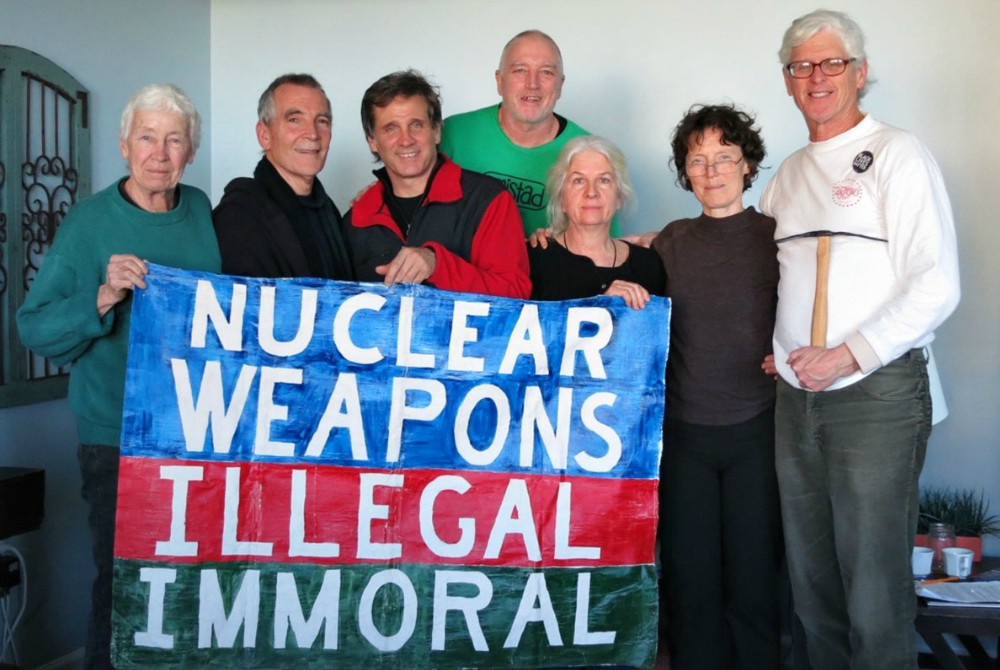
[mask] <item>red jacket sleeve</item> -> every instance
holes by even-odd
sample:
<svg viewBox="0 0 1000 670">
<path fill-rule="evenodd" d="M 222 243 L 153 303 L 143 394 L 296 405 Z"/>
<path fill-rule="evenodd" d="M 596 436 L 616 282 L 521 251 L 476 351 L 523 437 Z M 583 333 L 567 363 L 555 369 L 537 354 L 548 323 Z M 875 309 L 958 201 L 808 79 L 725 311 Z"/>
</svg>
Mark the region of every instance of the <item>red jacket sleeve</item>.
<svg viewBox="0 0 1000 670">
<path fill-rule="evenodd" d="M 514 200 L 508 191 L 504 190 L 497 195 L 487 208 L 472 243 L 470 263 L 434 241 L 423 245 L 433 250 L 436 256 L 436 266 L 428 281 L 435 286 L 443 289 L 523 299 L 529 298 L 531 291 L 528 260 L 522 222 Z"/>
</svg>

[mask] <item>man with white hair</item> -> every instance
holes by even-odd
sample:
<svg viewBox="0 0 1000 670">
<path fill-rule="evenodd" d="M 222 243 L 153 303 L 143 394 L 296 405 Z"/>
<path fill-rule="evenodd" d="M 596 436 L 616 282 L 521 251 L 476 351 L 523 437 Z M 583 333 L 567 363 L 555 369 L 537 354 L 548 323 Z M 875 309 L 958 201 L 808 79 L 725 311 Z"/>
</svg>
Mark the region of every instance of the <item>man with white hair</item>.
<svg viewBox="0 0 1000 670">
<path fill-rule="evenodd" d="M 913 135 L 877 121 L 858 106 L 870 80 L 861 28 L 843 13 L 820 10 L 796 19 L 785 34 L 780 54 L 787 90 L 806 120 L 810 143 L 785 160 L 761 196 L 761 211 L 776 218 L 780 280 L 773 353 L 779 376 L 776 406 L 776 458 L 788 559 L 796 610 L 805 628 L 812 668 L 917 668 L 913 623 L 915 608 L 910 558 L 918 511 L 918 481 L 932 424 L 926 348 L 959 301 L 959 276 L 953 218 L 942 176 L 931 154 Z"/>
</svg>

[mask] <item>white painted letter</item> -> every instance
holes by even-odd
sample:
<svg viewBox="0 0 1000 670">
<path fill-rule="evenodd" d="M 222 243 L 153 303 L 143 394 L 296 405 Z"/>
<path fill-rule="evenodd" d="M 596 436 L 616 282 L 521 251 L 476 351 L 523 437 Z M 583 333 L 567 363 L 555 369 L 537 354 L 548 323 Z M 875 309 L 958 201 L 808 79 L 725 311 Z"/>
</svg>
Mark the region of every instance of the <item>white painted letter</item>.
<svg viewBox="0 0 1000 670">
<path fill-rule="evenodd" d="M 539 387 L 535 386 L 526 386 L 525 390 L 521 429 L 520 452 L 520 465 L 525 468 L 532 467 L 536 432 L 554 469 L 566 470 L 568 462 L 568 456 L 573 389 L 560 387 L 558 392 L 557 413 L 557 428 L 553 430 Z"/>
<path fill-rule="evenodd" d="M 258 339 L 262 350 L 270 355 L 286 357 L 297 355 L 305 350 L 312 338 L 314 331 L 317 307 L 317 290 L 302 288 L 300 292 L 301 297 L 298 329 L 294 338 L 286 342 L 281 342 L 276 339 L 274 334 L 275 300 L 276 286 L 262 286 L 261 291 L 258 324 Z"/>
<path fill-rule="evenodd" d="M 243 573 L 242 582 L 233 600 L 230 617 L 226 615 L 221 588 L 218 581 L 218 571 L 214 569 L 203 569 L 201 573 L 198 620 L 199 627 L 198 648 L 212 648 L 212 635 L 214 631 L 219 648 L 234 647 L 237 635 L 241 626 L 243 627 L 243 648 L 255 648 L 260 604 L 260 570 L 248 570 Z"/>
<path fill-rule="evenodd" d="M 286 649 L 289 627 L 294 634 L 297 646 L 301 649 L 310 649 L 323 626 L 323 650 L 338 650 L 339 618 L 339 604 L 341 585 L 341 577 L 340 570 L 328 570 L 324 572 L 322 584 L 316 597 L 308 621 L 304 616 L 298 594 L 294 573 L 278 572 L 276 583 L 276 595 L 274 619 L 274 649 Z"/>
<path fill-rule="evenodd" d="M 381 361 L 384 357 L 378 347 L 358 347 L 351 338 L 350 333 L 351 320 L 357 312 L 362 310 L 379 311 L 384 305 L 387 299 L 376 294 L 362 293 L 346 299 L 337 310 L 333 323 L 333 340 L 338 351 L 345 360 L 358 364 L 373 364 Z M 376 327 L 376 334 L 382 334 Z"/>
<path fill-rule="evenodd" d="M 510 631 L 504 643 L 504 648 L 516 648 L 519 643 L 528 622 L 543 622 L 549 645 L 555 647 L 563 645 L 558 627 L 558 623 L 547 587 L 544 573 L 535 572 L 529 574 L 521 600 Z M 538 607 L 534 606 L 537 601 Z"/>
<path fill-rule="evenodd" d="M 600 559 L 601 547 L 582 546 L 576 547 L 570 546 L 571 510 L 571 490 L 572 484 L 568 482 L 559 482 L 558 487 L 556 510 L 555 539 L 554 558 L 567 560 L 574 559 Z"/>
<path fill-rule="evenodd" d="M 443 491 L 450 491 L 463 494 L 469 490 L 470 485 L 466 479 L 457 475 L 443 475 L 431 480 L 421 493 L 419 511 L 419 521 L 421 537 L 428 548 L 439 557 L 463 557 L 468 555 L 474 546 L 475 536 L 475 519 L 470 517 L 458 518 L 458 526 L 461 531 L 459 539 L 453 543 L 447 543 L 438 536 L 434 524 L 434 506 L 438 495 Z"/>
<path fill-rule="evenodd" d="M 445 570 L 436 570 L 435 575 L 435 584 L 433 604 L 432 631 L 432 651 L 444 651 L 447 636 L 446 623 L 448 611 L 457 611 L 463 614 L 474 649 L 483 652 L 490 651 L 481 627 L 478 612 L 489 606 L 493 593 L 493 587 L 489 578 L 481 572 L 469 572 Z M 448 586 L 453 583 L 470 585 L 478 588 L 479 593 L 475 596 L 451 596 L 448 592 Z"/>
<path fill-rule="evenodd" d="M 470 464 L 483 466 L 492 464 L 501 454 L 509 433 L 511 415 L 509 400 L 504 392 L 498 386 L 491 384 L 481 384 L 472 388 L 463 399 L 457 410 L 454 428 L 454 436 L 456 449 L 460 456 Z M 474 445 L 469 437 L 469 427 L 472 414 L 480 400 L 491 400 L 497 414 L 497 422 L 492 441 L 482 452 Z"/>
<path fill-rule="evenodd" d="M 223 349 L 230 351 L 242 351 L 242 331 L 247 289 L 246 285 L 234 283 L 230 307 L 231 313 L 228 320 L 218 301 L 212 283 L 207 280 L 198 280 L 196 290 L 192 321 L 191 344 L 192 348 L 202 348 L 206 347 L 207 323 L 210 318 Z"/>
<path fill-rule="evenodd" d="M 394 652 L 402 648 L 412 635 L 415 629 L 418 602 L 414 587 L 405 573 L 397 569 L 389 569 L 374 574 L 362 593 L 359 604 L 358 615 L 359 628 L 363 637 L 379 651 L 386 652 Z M 400 628 L 394 635 L 387 636 L 381 633 L 375 625 L 373 611 L 375 596 L 382 587 L 390 584 L 399 587 L 403 596 L 403 605 L 400 615 Z"/>
<path fill-rule="evenodd" d="M 137 631 L 133 636 L 135 646 L 169 649 L 173 648 L 173 635 L 163 633 L 163 619 L 166 584 L 174 583 L 176 579 L 176 570 L 166 568 L 140 567 L 139 580 L 150 584 L 150 588 L 147 615 L 148 626 L 146 631 Z"/>
<path fill-rule="evenodd" d="M 526 557 L 532 561 L 541 561 L 541 553 L 529 495 L 525 481 L 518 479 L 510 479 L 491 531 L 484 557 L 490 559 L 497 559 L 507 535 L 520 535 L 524 541 Z"/>
<path fill-rule="evenodd" d="M 622 454 L 622 445 L 620 437 L 612 428 L 600 422 L 596 416 L 596 409 L 603 406 L 612 407 L 617 399 L 617 395 L 609 392 L 597 392 L 585 399 L 581 409 L 581 417 L 583 425 L 598 436 L 604 439 L 608 446 L 606 454 L 600 457 L 593 456 L 585 452 L 581 452 L 575 455 L 574 459 L 581 468 L 591 472 L 609 472 L 620 462 Z"/>
<path fill-rule="evenodd" d="M 444 384 L 438 380 L 409 377 L 396 377 L 393 381 L 388 431 L 388 438 L 386 462 L 398 462 L 401 449 L 403 421 L 408 420 L 433 421 L 446 406 L 446 394 Z M 407 405 L 407 391 L 423 391 L 429 398 L 424 406 Z"/>
<path fill-rule="evenodd" d="M 171 519 L 170 536 L 168 541 L 157 541 L 155 551 L 156 555 L 175 556 L 197 556 L 198 542 L 186 541 L 186 516 L 188 493 L 188 484 L 192 481 L 203 481 L 204 466 L 185 466 L 179 465 L 169 466 L 163 465 L 160 469 L 160 478 L 172 481 Z"/>
<path fill-rule="evenodd" d="M 613 333 L 613 324 L 610 312 L 606 309 L 595 307 L 573 307 L 568 310 L 567 317 L 566 337 L 560 370 L 560 375 L 573 377 L 575 372 L 575 359 L 578 352 L 583 354 L 588 367 L 588 371 L 592 379 L 606 379 L 606 374 L 600 352 L 610 341 Z M 582 335 L 581 331 L 584 323 L 597 325 L 597 332 L 589 336 Z"/>
<path fill-rule="evenodd" d="M 277 384 L 291 384 L 302 385 L 302 370 L 295 368 L 277 368 L 266 366 L 261 368 L 254 450 L 255 454 L 268 456 L 291 457 L 295 455 L 295 442 L 275 441 L 271 439 L 271 424 L 276 421 L 286 421 L 288 417 L 288 406 L 274 403 L 274 392 Z"/>
<path fill-rule="evenodd" d="M 521 312 L 509 338 L 508 345 L 498 371 L 501 374 L 511 374 L 518 358 L 523 355 L 531 356 L 535 362 L 535 375 L 548 375 L 548 360 L 538 312 L 538 304 L 524 304 Z"/>
<path fill-rule="evenodd" d="M 431 353 L 419 353 L 411 351 L 412 343 L 413 317 L 413 296 L 402 296 L 400 302 L 399 319 L 397 333 L 397 346 L 396 365 L 402 367 L 431 369 L 435 367 L 435 356 Z"/>
<path fill-rule="evenodd" d="M 240 467 L 226 467 L 226 477 L 224 507 L 223 532 L 221 555 L 247 555 L 268 556 L 272 555 L 272 543 L 268 542 L 238 541 L 237 537 L 238 531 L 240 500 Z M 252 482 L 252 486 L 257 487 L 261 486 L 260 482 Z M 260 496 L 250 496 L 255 498 Z"/>
<path fill-rule="evenodd" d="M 488 303 L 480 302 L 456 301 L 453 306 L 453 314 L 451 334 L 449 344 L 448 369 L 457 371 L 480 372 L 484 371 L 484 359 L 480 357 L 465 357 L 464 352 L 464 345 L 469 342 L 478 342 L 478 330 L 467 326 L 467 319 L 471 316 L 488 317 L 490 307 Z"/>
<path fill-rule="evenodd" d="M 575 612 L 573 645 L 608 645 L 613 644 L 616 636 L 616 631 L 601 631 L 589 632 L 588 625 L 591 573 L 581 571 L 578 576 L 576 611 Z"/>
<path fill-rule="evenodd" d="M 186 360 L 172 358 L 171 362 L 180 419 L 185 440 L 185 449 L 190 452 L 203 452 L 209 423 L 212 428 L 213 452 L 218 453 L 228 453 L 246 403 L 256 371 L 255 367 L 242 365 L 230 403 L 227 408 L 222 387 L 221 363 L 217 361 L 206 361 L 196 404 L 194 399 Z"/>
<path fill-rule="evenodd" d="M 356 374 L 344 372 L 338 376 L 326 408 L 306 449 L 305 456 L 319 457 L 325 448 L 333 428 L 347 428 L 349 432 L 352 456 L 355 461 L 367 461 L 368 457 L 363 427 L 362 415 Z"/>
<path fill-rule="evenodd" d="M 375 504 L 374 499 L 374 488 L 379 487 L 403 488 L 404 475 L 383 473 L 361 473 L 360 480 L 357 543 L 357 558 L 386 559 L 401 557 L 401 544 L 395 543 L 373 542 L 372 537 L 372 521 L 377 520 L 389 520 L 389 505 Z M 389 524 L 383 524 L 383 531 L 386 531 Z M 382 538 L 388 533 L 383 532 Z"/>
<path fill-rule="evenodd" d="M 291 474 L 291 505 L 288 556 L 293 557 L 303 556 L 312 557 L 336 557 L 340 555 L 339 544 L 335 542 L 305 542 L 305 506 L 307 483 L 307 474 L 305 470 L 293 470 Z"/>
</svg>

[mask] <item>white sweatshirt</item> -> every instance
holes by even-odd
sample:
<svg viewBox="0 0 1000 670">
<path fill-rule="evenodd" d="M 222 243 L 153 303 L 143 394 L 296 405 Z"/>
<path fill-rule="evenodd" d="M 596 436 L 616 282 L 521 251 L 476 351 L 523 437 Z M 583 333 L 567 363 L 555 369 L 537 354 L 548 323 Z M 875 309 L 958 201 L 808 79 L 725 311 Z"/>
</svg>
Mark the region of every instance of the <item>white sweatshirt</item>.
<svg viewBox="0 0 1000 670">
<path fill-rule="evenodd" d="M 828 390 L 846 387 L 913 348 L 930 344 L 935 329 L 957 306 L 960 294 L 957 252 L 951 207 L 939 168 L 927 149 L 911 134 L 876 121 L 869 115 L 853 128 L 829 140 L 811 143 L 785 159 L 761 197 L 761 211 L 777 219 L 776 240 L 820 230 L 863 235 L 883 241 L 836 235 L 831 238 L 827 347 L 833 347 L 846 342 L 862 371 L 838 380 Z M 786 361 L 790 351 L 809 345 L 816 274 L 816 237 L 804 237 L 778 242 L 778 258 L 781 272 L 774 342 L 775 361 L 780 375 L 795 387 L 799 384 Z"/>
</svg>

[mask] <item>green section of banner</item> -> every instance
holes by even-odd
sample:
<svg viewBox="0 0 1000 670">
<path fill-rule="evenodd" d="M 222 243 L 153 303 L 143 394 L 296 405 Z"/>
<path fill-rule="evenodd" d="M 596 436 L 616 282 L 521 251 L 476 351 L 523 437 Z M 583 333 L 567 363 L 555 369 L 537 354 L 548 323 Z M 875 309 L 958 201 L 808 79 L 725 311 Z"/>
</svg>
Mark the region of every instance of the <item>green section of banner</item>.
<svg viewBox="0 0 1000 670">
<path fill-rule="evenodd" d="M 318 567 L 313 565 L 242 563 L 170 565 L 116 559 L 112 662 L 118 668 L 475 668 L 515 668 L 612 664 L 639 667 L 652 667 L 656 651 L 658 602 L 655 569 L 650 565 L 584 569 L 478 568 L 419 565 Z"/>
</svg>

